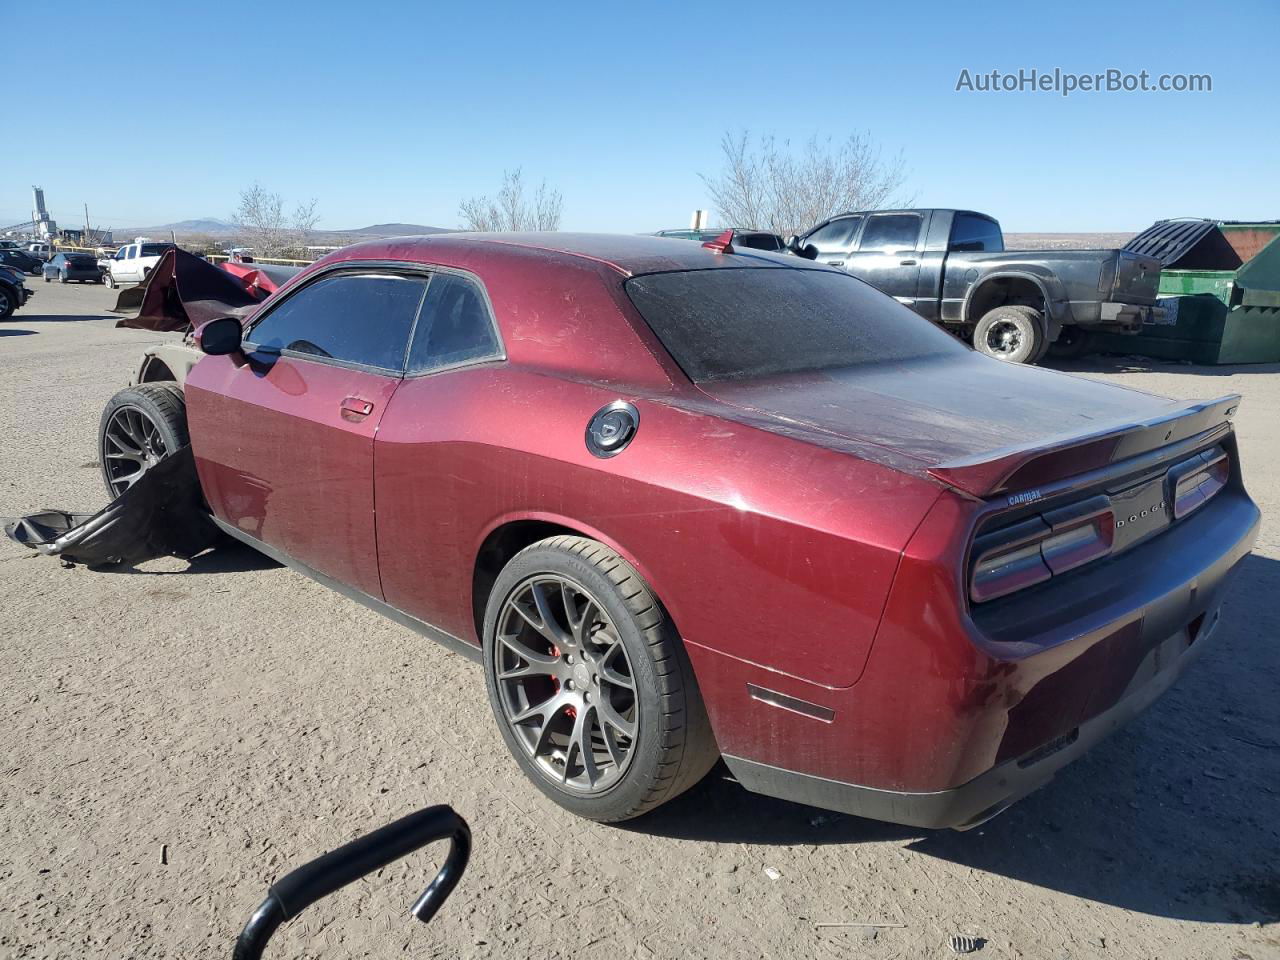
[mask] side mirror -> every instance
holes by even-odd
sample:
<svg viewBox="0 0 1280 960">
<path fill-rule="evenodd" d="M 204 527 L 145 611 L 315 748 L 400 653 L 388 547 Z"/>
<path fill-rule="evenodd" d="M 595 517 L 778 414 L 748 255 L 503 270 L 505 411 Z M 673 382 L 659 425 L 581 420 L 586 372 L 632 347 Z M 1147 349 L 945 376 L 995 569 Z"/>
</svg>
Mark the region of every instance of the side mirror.
<svg viewBox="0 0 1280 960">
<path fill-rule="evenodd" d="M 816 260 L 819 254 L 819 250 L 815 245 L 807 244 L 796 251 L 797 255 L 808 260 Z"/>
<path fill-rule="evenodd" d="M 212 320 L 202 325 L 194 334 L 197 347 L 206 355 L 228 355 L 240 352 L 242 339 L 242 328 L 239 320 L 231 316 Z"/>
</svg>

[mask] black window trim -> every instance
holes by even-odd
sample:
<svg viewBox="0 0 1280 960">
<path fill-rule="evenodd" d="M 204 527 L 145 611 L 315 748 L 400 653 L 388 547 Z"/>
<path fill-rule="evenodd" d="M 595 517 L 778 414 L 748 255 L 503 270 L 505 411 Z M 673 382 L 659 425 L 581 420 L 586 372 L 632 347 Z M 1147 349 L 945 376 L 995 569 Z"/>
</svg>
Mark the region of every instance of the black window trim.
<svg viewBox="0 0 1280 960">
<path fill-rule="evenodd" d="M 410 261 L 380 260 L 352 260 L 336 262 L 317 271 L 296 287 L 286 290 L 282 296 L 270 303 L 264 311 L 254 316 L 244 335 L 243 341 L 247 353 L 258 353 L 317 363 L 386 376 L 397 379 L 413 379 L 482 364 L 507 361 L 505 345 L 487 289 L 479 277 L 472 272 L 447 266 Z M 340 274 L 409 276 L 427 281 L 411 326 L 398 369 L 361 363 L 286 349 L 277 349 L 261 346 L 251 339 L 253 330 L 274 313 L 276 309 L 319 281 Z M 480 292 L 498 349 L 493 355 L 461 361 L 412 374 L 406 372 L 424 300 L 434 274 L 453 274 L 471 281 Z"/>
</svg>

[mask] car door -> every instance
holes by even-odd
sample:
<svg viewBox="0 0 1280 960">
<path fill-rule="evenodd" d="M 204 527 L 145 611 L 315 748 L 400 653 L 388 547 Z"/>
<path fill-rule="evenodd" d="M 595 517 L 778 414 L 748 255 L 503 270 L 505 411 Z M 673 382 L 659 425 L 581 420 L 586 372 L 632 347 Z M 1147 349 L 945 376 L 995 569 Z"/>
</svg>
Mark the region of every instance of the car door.
<svg viewBox="0 0 1280 960">
<path fill-rule="evenodd" d="M 380 421 L 403 376 L 404 359 L 413 323 L 427 285 L 425 276 L 408 271 L 351 267 L 321 273 L 272 305 L 246 330 L 243 357 L 205 357 L 189 373 L 185 388 L 193 451 L 202 485 L 212 511 L 225 526 L 357 591 L 381 599 L 374 526 L 373 440 Z"/>
<path fill-rule="evenodd" d="M 924 217 L 918 212 L 875 213 L 868 217 L 855 249 L 847 257 L 846 268 L 851 274 L 872 284 L 882 291 L 909 306 L 916 306 L 920 268 L 918 251 L 923 235 Z"/>
<path fill-rule="evenodd" d="M 113 278 L 118 282 L 126 283 L 134 280 L 133 267 L 136 263 L 134 256 L 137 249 L 136 245 L 127 245 L 118 251 L 112 269 Z"/>
<path fill-rule="evenodd" d="M 386 603 L 459 637 L 470 635 L 470 594 L 476 544 L 470 538 L 473 529 L 458 520 L 485 510 L 487 484 L 520 483 L 519 478 L 498 476 L 472 443 L 458 442 L 464 421 L 475 413 L 476 397 L 490 397 L 489 402 L 506 403 L 506 399 L 489 396 L 493 364 L 503 360 L 504 352 L 487 295 L 476 277 L 442 270 L 433 275 L 417 322 L 405 381 L 397 391 L 379 427 L 375 445 L 375 480 L 378 550 Z M 518 398 L 510 398 L 511 417 L 521 418 Z"/>
<path fill-rule="evenodd" d="M 802 247 L 810 245 L 817 249 L 816 261 L 835 267 L 844 267 L 849 252 L 854 243 L 863 219 L 860 215 L 837 218 L 819 227 L 803 239 Z"/>
</svg>

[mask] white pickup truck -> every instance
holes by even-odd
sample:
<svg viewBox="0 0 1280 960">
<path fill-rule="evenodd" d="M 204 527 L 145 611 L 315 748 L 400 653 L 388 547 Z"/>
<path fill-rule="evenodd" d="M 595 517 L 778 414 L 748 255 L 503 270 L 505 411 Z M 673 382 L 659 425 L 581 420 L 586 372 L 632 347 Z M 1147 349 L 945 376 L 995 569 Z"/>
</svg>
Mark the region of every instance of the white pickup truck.
<svg viewBox="0 0 1280 960">
<path fill-rule="evenodd" d="M 120 285 L 141 283 L 156 265 L 162 256 L 174 244 L 170 243 L 149 241 L 145 238 L 137 238 L 132 242 L 120 247 L 115 256 L 99 263 L 104 265 L 104 278 L 108 286 L 113 289 Z"/>
</svg>

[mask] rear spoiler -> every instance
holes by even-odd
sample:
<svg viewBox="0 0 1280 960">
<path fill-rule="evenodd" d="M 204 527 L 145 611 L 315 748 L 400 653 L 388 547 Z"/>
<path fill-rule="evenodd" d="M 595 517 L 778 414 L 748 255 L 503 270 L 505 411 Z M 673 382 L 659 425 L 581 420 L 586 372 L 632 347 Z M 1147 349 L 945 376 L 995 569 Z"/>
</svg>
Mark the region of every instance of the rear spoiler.
<svg viewBox="0 0 1280 960">
<path fill-rule="evenodd" d="M 928 473 L 936 479 L 964 493 L 983 498 L 1001 493 L 1024 490 L 1099 468 L 1217 429 L 1225 432 L 1228 421 L 1238 408 L 1241 396 L 1232 394 L 1210 401 L 1190 402 L 1166 414 L 1143 421 L 1117 424 L 1086 433 L 1066 435 L 1030 446 L 1005 448 L 940 464 L 929 469 Z"/>
</svg>

